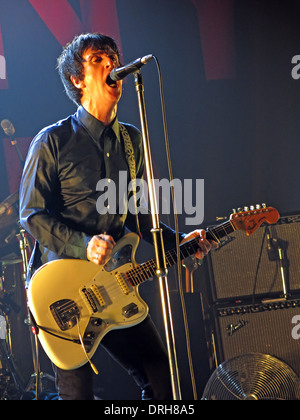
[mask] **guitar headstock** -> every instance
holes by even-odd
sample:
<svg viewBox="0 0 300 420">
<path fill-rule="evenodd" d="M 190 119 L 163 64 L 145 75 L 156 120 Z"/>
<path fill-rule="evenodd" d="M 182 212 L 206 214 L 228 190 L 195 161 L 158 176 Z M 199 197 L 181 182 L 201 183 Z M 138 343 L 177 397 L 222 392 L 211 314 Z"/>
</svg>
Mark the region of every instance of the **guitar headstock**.
<svg viewBox="0 0 300 420">
<path fill-rule="evenodd" d="M 230 219 L 234 226 L 238 230 L 243 230 L 248 236 L 255 232 L 262 224 L 262 223 L 266 222 L 269 224 L 273 224 L 278 221 L 280 216 L 278 212 L 275 208 L 271 207 L 267 207 L 265 203 L 261 205 L 259 205 L 241 208 L 234 210 L 230 217 Z"/>
</svg>

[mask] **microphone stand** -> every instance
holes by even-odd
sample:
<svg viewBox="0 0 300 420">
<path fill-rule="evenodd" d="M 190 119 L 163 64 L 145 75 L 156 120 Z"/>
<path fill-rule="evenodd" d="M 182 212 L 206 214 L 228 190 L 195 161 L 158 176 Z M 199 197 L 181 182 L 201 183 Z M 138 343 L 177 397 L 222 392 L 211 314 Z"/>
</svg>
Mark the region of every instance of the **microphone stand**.
<svg viewBox="0 0 300 420">
<path fill-rule="evenodd" d="M 138 70 L 134 75 L 139 108 L 142 133 L 146 170 L 148 182 L 148 187 L 150 202 L 150 207 L 153 227 L 151 231 L 153 236 L 156 262 L 156 274 L 159 280 L 159 284 L 161 301 L 166 338 L 169 362 L 171 378 L 172 391 L 174 400 L 181 400 L 181 395 L 175 343 L 171 309 L 169 295 L 167 275 L 167 269 L 162 231 L 159 219 L 156 194 L 153 180 L 154 180 L 149 138 L 144 97 L 144 87 L 142 77 Z"/>
<path fill-rule="evenodd" d="M 14 137 L 15 136 L 11 136 L 10 141 L 11 141 L 11 145 L 15 147 L 18 157 L 22 170 L 24 168 L 24 164 L 25 162 L 21 152 L 17 141 Z"/>
<path fill-rule="evenodd" d="M 264 303 L 282 301 L 286 301 L 289 295 L 288 290 L 288 279 L 289 261 L 286 254 L 288 243 L 281 239 L 276 236 L 271 237 L 268 226 L 266 227 L 267 241 L 268 243 L 267 248 L 267 252 L 269 261 L 271 262 L 273 261 L 278 262 L 280 271 L 283 293 L 282 297 L 278 299 L 266 299 L 263 301 Z"/>
</svg>

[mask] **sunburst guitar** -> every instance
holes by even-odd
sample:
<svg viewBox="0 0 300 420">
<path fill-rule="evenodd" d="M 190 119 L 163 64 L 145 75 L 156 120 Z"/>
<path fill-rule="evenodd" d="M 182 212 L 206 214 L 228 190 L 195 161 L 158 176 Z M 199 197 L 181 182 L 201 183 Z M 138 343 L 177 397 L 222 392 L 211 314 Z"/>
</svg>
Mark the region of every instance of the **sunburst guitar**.
<svg viewBox="0 0 300 420">
<path fill-rule="evenodd" d="M 69 370 L 77 368 L 85 364 L 94 354 L 103 337 L 111 330 L 131 327 L 143 321 L 148 313 L 148 306 L 140 296 L 138 290 L 139 285 L 152 278 L 156 275 L 156 269 L 155 258 L 139 265 L 135 261 L 135 255 L 139 240 L 138 235 L 130 233 L 120 240 L 113 249 L 113 253 L 109 261 L 104 266 L 99 266 L 91 262 L 74 259 L 65 259 L 49 262 L 36 271 L 31 280 L 28 290 L 28 305 L 34 327 L 43 348 L 54 364 L 63 369 Z M 206 231 L 207 238 L 220 242 L 222 238 L 237 230 L 243 230 L 247 235 L 251 235 L 264 222 L 271 224 L 276 223 L 279 218 L 278 211 L 271 207 L 263 207 L 233 213 L 227 221 Z M 197 252 L 197 237 L 180 245 L 180 258 L 184 259 Z M 166 252 L 167 267 L 177 264 L 177 253 L 176 249 Z"/>
</svg>

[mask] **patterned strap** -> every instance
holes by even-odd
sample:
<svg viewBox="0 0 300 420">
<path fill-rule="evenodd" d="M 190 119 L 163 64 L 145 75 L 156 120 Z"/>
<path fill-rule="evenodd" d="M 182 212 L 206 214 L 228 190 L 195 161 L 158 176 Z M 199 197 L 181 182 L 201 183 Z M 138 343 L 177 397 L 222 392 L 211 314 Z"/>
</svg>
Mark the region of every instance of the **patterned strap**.
<svg viewBox="0 0 300 420">
<path fill-rule="evenodd" d="M 136 165 L 134 151 L 131 139 L 129 134 L 125 126 L 121 124 L 119 124 L 125 147 L 125 152 L 127 161 L 129 168 L 132 185 L 133 193 L 135 208 L 137 230 L 140 237 L 142 237 L 140 229 L 140 227 L 137 209 L 136 186 Z"/>
</svg>

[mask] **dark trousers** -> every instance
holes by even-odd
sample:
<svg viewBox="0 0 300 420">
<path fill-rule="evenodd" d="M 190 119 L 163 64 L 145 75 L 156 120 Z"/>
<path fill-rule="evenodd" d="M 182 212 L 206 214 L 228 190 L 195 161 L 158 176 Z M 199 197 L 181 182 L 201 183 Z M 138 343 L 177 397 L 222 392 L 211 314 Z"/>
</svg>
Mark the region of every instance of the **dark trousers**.
<svg viewBox="0 0 300 420">
<path fill-rule="evenodd" d="M 142 399 L 165 400 L 172 400 L 172 394 L 168 359 L 166 351 L 159 335 L 149 315 L 143 322 L 135 326 L 124 329 L 111 331 L 102 339 L 101 344 L 108 352 L 134 379 L 142 392 Z M 93 387 L 93 372 L 88 362 L 85 365 L 77 369 L 71 370 L 63 370 L 55 366 L 56 383 L 60 399 L 65 400 L 91 400 L 94 398 Z"/>
</svg>

